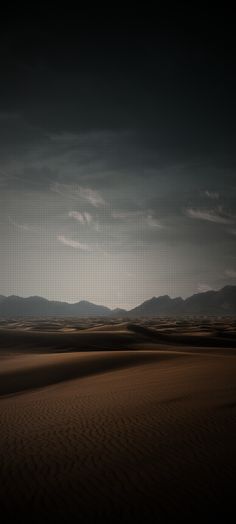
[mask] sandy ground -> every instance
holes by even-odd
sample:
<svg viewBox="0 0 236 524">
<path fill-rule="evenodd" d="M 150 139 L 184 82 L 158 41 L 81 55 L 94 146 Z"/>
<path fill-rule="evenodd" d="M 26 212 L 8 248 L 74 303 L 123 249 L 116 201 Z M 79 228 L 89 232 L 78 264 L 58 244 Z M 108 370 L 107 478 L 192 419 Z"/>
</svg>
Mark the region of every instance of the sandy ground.
<svg viewBox="0 0 236 524">
<path fill-rule="evenodd" d="M 99 326 L 98 333 L 92 325 L 77 334 L 41 333 L 3 327 L 0 333 L 1 360 L 0 365 L 0 411 L 1 421 L 0 444 L 0 500 L 2 513 L 17 515 L 17 519 L 29 517 L 31 522 L 40 522 L 50 517 L 64 522 L 80 520 L 96 522 L 101 518 L 109 522 L 130 522 L 134 518 L 138 521 L 164 522 L 169 518 L 172 522 L 187 515 L 188 521 L 206 517 L 206 510 L 212 516 L 223 513 L 228 523 L 227 512 L 234 507 L 236 466 L 236 347 L 224 346 L 224 336 L 215 348 L 209 341 L 217 337 L 208 335 L 208 344 L 204 344 L 206 335 L 199 336 L 199 325 L 196 330 L 201 343 L 188 346 L 188 337 L 183 344 L 153 339 L 149 334 L 123 324 L 119 327 Z"/>
</svg>

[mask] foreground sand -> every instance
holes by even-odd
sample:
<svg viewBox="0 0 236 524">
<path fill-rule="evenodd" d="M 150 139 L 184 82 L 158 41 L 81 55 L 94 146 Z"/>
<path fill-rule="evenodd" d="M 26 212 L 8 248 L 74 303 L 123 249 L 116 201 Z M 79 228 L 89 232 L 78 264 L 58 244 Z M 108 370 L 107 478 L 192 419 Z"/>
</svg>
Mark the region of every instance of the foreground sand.
<svg viewBox="0 0 236 524">
<path fill-rule="evenodd" d="M 123 326 L 115 331 L 104 329 L 103 339 L 94 339 L 94 328 L 88 338 L 77 339 L 76 345 L 87 346 L 87 351 L 71 351 L 69 339 L 58 348 L 42 342 L 42 334 L 37 334 L 38 345 L 31 347 L 32 339 L 23 345 L 19 332 L 10 340 L 6 333 L 2 333 L 2 351 L 0 375 L 1 413 L 0 452 L 0 499 L 2 512 L 16 513 L 18 518 L 29 515 L 32 522 L 39 522 L 51 516 L 63 521 L 92 519 L 94 523 L 101 517 L 108 521 L 130 521 L 133 517 L 143 522 L 148 518 L 152 521 L 171 517 L 173 522 L 180 517 L 188 515 L 189 520 L 206 516 L 206 508 L 213 516 L 223 510 L 225 516 L 234 503 L 234 489 L 236 469 L 235 448 L 236 422 L 236 352 L 234 348 L 193 346 L 167 345 L 155 344 L 134 330 L 134 336 Z M 115 348 L 112 352 L 99 350 L 100 341 L 113 344 Z M 111 337 L 116 337 L 117 345 Z"/>
</svg>

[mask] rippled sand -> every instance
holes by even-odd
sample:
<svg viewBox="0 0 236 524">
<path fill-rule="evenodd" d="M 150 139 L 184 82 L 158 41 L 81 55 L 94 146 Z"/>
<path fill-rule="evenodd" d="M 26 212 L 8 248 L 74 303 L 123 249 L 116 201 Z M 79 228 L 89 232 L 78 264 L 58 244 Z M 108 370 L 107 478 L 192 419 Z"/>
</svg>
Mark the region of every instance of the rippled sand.
<svg viewBox="0 0 236 524">
<path fill-rule="evenodd" d="M 236 469 L 235 448 L 236 422 L 236 352 L 234 348 L 224 347 L 164 345 L 155 342 L 147 335 L 123 327 L 119 329 L 94 332 L 79 334 L 72 344 L 71 334 L 66 334 L 63 343 L 49 333 L 48 345 L 43 333 L 37 335 L 38 344 L 32 345 L 32 339 L 23 339 L 14 331 L 15 339 L 2 332 L 1 342 L 0 395 L 1 432 L 0 437 L 0 493 L 1 511 L 38 522 L 54 517 L 59 521 L 96 521 L 100 518 L 109 522 L 131 522 L 132 517 L 139 521 L 163 522 L 170 517 L 172 522 L 186 515 L 191 522 L 196 517 L 205 519 L 207 510 L 214 515 L 223 511 L 226 518 L 228 509 L 234 506 L 234 489 Z M 108 348 L 104 351 L 99 345 L 105 343 Z"/>
</svg>

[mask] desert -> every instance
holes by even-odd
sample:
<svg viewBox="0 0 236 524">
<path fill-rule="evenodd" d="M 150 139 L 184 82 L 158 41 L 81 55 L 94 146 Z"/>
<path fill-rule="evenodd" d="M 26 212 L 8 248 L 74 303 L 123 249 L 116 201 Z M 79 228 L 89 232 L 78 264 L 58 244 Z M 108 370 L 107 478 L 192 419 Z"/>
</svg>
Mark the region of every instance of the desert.
<svg viewBox="0 0 236 524">
<path fill-rule="evenodd" d="M 215 514 L 229 511 L 234 504 L 236 407 L 235 375 L 236 371 L 236 319 L 228 318 L 141 319 L 128 321 L 123 319 L 20 319 L 2 320 L 0 329 L 1 363 L 0 373 L 1 417 L 0 451 L 1 509 L 9 515 L 29 516 L 32 522 L 40 522 L 48 516 L 64 521 L 79 517 L 95 521 L 101 519 L 122 521 L 137 518 L 166 519 L 184 515 L 190 518 L 203 516 L 205 508 Z"/>
<path fill-rule="evenodd" d="M 230 523 L 235 520 L 236 430 L 236 105 L 235 15 L 229 4 L 179 2 L 174 5 L 134 6 L 110 4 L 103 13 L 101 5 L 58 6 L 54 10 L 37 3 L 35 12 L 2 4 L 0 40 L 1 72 L 0 95 L 0 521 L 36 524 L 115 523 Z"/>
</svg>

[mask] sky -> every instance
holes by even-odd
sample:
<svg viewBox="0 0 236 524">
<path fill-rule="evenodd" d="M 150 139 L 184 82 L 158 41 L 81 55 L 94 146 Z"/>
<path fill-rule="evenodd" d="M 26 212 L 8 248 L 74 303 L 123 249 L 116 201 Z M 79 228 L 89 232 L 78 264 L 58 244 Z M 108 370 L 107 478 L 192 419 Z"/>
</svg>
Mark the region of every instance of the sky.
<svg viewBox="0 0 236 524">
<path fill-rule="evenodd" d="M 236 184 L 235 107 L 236 80 L 234 48 L 234 19 L 230 10 L 189 13 L 179 6 L 177 17 L 172 13 L 147 17 L 111 17 L 85 15 L 77 19 L 71 15 L 54 17 L 53 22 L 36 16 L 30 20 L 20 16 L 3 19 L 0 37 L 0 224 L 1 254 L 0 294 L 25 296 L 39 295 L 49 299 L 73 302 L 86 300 L 112 307 L 131 308 L 153 296 L 165 295 L 186 297 L 195 293 L 236 283 Z"/>
</svg>

